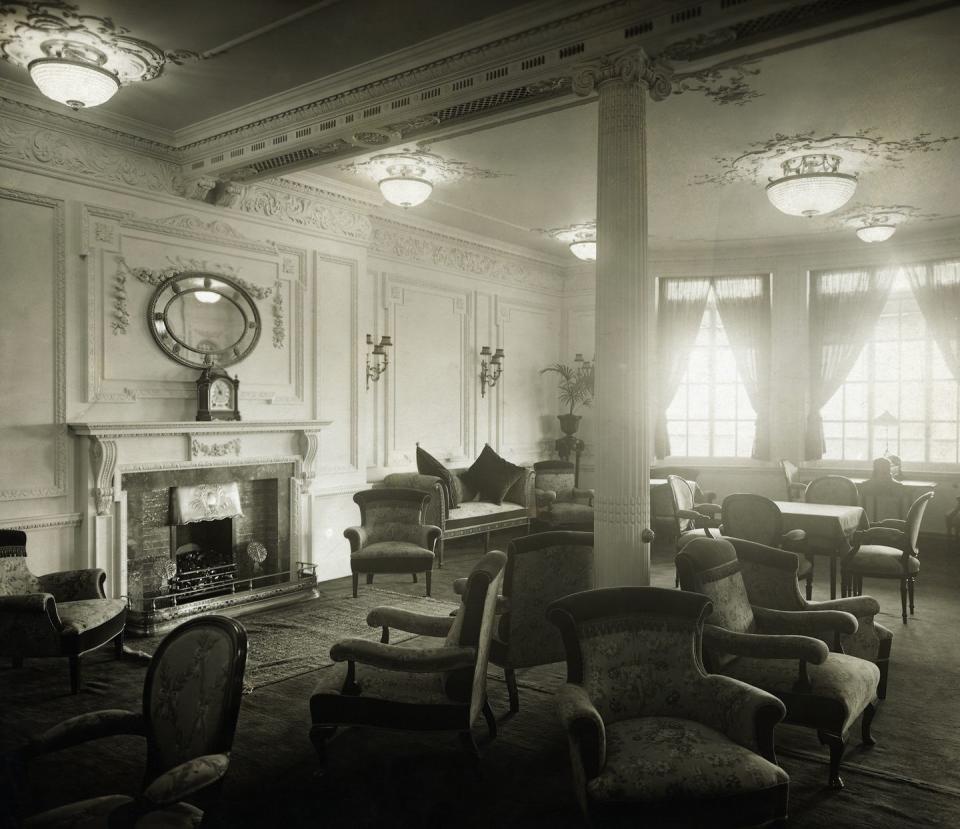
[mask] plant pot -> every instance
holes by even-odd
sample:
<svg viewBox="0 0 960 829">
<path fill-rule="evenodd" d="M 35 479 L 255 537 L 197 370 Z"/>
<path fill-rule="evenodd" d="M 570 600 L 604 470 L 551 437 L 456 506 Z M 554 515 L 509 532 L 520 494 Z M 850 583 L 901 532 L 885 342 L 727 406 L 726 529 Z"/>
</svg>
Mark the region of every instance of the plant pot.
<svg viewBox="0 0 960 829">
<path fill-rule="evenodd" d="M 577 432 L 582 416 L 568 413 L 557 415 L 560 425 L 560 427 L 564 434 L 572 436 Z"/>
</svg>

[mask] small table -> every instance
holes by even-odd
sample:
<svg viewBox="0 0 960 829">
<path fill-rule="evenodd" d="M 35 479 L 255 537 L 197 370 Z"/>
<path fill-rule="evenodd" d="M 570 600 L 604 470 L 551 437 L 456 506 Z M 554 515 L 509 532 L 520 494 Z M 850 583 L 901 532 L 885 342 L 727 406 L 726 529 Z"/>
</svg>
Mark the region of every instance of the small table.
<svg viewBox="0 0 960 829">
<path fill-rule="evenodd" d="M 826 555 L 830 557 L 830 599 L 836 598 L 836 590 L 837 560 L 851 550 L 850 539 L 856 530 L 868 528 L 869 523 L 862 507 L 817 504 L 803 502 L 775 501 L 783 516 L 783 528 L 785 532 L 794 529 L 805 530 L 809 552 L 816 555 Z"/>
</svg>

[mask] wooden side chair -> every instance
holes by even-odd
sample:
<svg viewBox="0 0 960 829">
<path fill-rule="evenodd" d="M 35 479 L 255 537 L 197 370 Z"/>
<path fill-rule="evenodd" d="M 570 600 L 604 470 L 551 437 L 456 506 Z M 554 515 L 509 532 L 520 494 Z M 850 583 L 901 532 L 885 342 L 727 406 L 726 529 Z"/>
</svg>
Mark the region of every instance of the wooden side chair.
<svg viewBox="0 0 960 829">
<path fill-rule="evenodd" d="M 792 501 L 803 501 L 807 484 L 799 480 L 799 468 L 792 462 L 785 459 L 780 459 L 779 464 L 785 480 L 786 488 L 787 500 Z"/>
<path fill-rule="evenodd" d="M 860 507 L 860 494 L 856 483 L 849 478 L 843 476 L 829 475 L 819 477 L 807 484 L 804 496 L 804 500 L 809 503 Z"/>
</svg>

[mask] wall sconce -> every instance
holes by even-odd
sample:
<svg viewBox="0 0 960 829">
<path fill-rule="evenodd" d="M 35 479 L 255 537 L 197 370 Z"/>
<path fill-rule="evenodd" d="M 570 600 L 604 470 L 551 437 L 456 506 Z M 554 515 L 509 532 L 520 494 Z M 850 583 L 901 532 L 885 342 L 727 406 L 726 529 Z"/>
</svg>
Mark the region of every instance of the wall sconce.
<svg viewBox="0 0 960 829">
<path fill-rule="evenodd" d="M 389 363 L 387 353 L 385 349 L 392 346 L 391 336 L 382 335 L 378 344 L 374 344 L 372 336 L 368 333 L 366 337 L 366 344 L 372 347 L 372 351 L 368 349 L 366 361 L 366 389 L 369 390 L 371 380 L 376 383 L 386 370 Z"/>
<path fill-rule="evenodd" d="M 497 348 L 495 352 L 491 354 L 490 346 L 483 346 L 480 351 L 481 361 L 481 371 L 480 375 L 481 385 L 481 396 L 484 397 L 487 386 L 491 388 L 495 386 L 502 373 L 503 366 L 502 362 L 505 356 L 503 348 Z M 488 356 L 490 359 L 488 364 L 487 360 Z"/>
</svg>

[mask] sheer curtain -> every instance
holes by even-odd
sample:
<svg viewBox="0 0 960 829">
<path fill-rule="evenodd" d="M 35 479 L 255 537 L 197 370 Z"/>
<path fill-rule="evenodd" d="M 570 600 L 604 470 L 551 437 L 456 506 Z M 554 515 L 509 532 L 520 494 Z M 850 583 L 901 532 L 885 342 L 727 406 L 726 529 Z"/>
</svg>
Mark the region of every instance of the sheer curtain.
<svg viewBox="0 0 960 829">
<path fill-rule="evenodd" d="M 671 278 L 665 277 L 660 279 L 657 315 L 657 402 L 655 428 L 655 452 L 658 459 L 670 455 L 670 445 L 667 427 L 666 413 L 676 393 L 685 371 L 705 310 L 712 280 L 705 278 Z"/>
<path fill-rule="evenodd" d="M 770 388 L 771 308 L 768 276 L 758 276 L 716 278 L 713 284 L 720 319 L 731 345 L 738 372 L 756 415 L 755 433 L 751 457 L 757 459 L 769 459 L 770 438 Z"/>
<path fill-rule="evenodd" d="M 854 270 L 816 272 L 812 274 L 810 296 L 810 411 L 808 416 L 805 458 L 813 460 L 822 458 L 825 446 L 820 410 L 836 392 L 855 364 L 884 307 L 895 273 L 892 269 L 860 269 Z"/>
<path fill-rule="evenodd" d="M 931 333 L 940 350 L 944 360 L 955 379 L 960 381 L 960 261 L 950 261 L 908 266 L 904 268 L 915 297 Z"/>
</svg>

